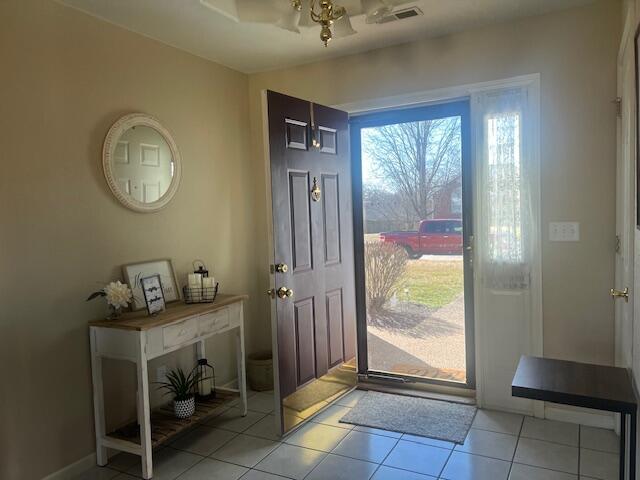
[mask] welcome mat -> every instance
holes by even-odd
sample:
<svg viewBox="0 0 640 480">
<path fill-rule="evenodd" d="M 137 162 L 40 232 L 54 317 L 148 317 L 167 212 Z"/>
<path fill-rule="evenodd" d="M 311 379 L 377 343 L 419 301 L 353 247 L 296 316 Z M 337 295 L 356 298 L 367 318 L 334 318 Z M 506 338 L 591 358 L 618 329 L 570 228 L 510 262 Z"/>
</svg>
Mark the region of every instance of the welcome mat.
<svg viewBox="0 0 640 480">
<path fill-rule="evenodd" d="M 462 444 L 470 428 L 477 410 L 475 406 L 415 397 L 368 391 L 350 411 L 341 418 L 340 422 L 404 433 L 437 439 Z"/>
</svg>

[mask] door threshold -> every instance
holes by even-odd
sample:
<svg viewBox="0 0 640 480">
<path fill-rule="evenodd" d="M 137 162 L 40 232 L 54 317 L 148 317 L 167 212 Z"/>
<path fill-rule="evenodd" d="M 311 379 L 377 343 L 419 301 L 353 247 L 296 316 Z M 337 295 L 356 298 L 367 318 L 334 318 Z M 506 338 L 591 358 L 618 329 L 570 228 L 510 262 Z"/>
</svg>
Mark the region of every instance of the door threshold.
<svg viewBox="0 0 640 480">
<path fill-rule="evenodd" d="M 358 381 L 357 388 L 363 390 L 368 390 L 387 393 L 451 402 L 469 405 L 476 405 L 476 393 L 474 389 L 419 383 L 408 383 L 391 385 L 386 381 L 371 378 Z"/>
</svg>

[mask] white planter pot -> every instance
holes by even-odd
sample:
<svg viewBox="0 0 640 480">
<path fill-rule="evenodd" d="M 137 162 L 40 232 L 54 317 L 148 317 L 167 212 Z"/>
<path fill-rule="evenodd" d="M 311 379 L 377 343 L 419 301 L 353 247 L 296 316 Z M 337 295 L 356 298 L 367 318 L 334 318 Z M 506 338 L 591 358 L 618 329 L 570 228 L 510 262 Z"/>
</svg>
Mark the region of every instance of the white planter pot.
<svg viewBox="0 0 640 480">
<path fill-rule="evenodd" d="M 174 412 L 177 418 L 184 419 L 191 417 L 195 412 L 195 399 L 193 396 L 186 400 L 174 400 Z"/>
</svg>

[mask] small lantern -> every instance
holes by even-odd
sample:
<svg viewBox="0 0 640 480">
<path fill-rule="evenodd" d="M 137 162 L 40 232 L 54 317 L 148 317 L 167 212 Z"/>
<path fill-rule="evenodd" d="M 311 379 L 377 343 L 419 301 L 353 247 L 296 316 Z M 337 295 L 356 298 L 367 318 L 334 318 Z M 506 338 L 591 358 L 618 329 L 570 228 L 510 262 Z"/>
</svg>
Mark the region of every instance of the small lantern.
<svg viewBox="0 0 640 480">
<path fill-rule="evenodd" d="M 212 396 L 215 398 L 216 393 L 215 384 L 215 370 L 208 362 L 206 358 L 199 359 L 196 367 L 198 375 L 197 391 L 197 395 L 201 397 L 207 397 Z"/>
<path fill-rule="evenodd" d="M 193 265 L 195 275 L 196 274 L 200 274 L 202 278 L 208 277 L 209 276 L 209 272 L 206 267 L 206 266 L 203 261 L 199 260 L 195 260 L 192 265 Z M 196 267 L 197 264 L 200 264 L 197 266 L 197 270 Z"/>
</svg>

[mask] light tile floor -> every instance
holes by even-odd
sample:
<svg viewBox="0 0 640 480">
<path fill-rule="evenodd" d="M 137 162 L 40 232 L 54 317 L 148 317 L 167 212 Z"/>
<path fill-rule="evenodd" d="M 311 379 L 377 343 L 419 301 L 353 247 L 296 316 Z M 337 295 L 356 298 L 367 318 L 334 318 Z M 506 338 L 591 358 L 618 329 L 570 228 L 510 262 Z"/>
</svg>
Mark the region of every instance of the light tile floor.
<svg viewBox="0 0 640 480">
<path fill-rule="evenodd" d="M 250 414 L 242 419 L 237 408 L 229 408 L 201 426 L 182 435 L 167 446 L 154 452 L 154 480 L 280 480 L 284 479 L 329 480 L 427 480 L 431 479 L 460 480 L 618 480 L 618 438 L 612 431 L 479 409 L 464 445 L 410 435 L 339 423 L 339 418 L 355 405 L 363 392 L 356 391 L 341 399 L 310 422 L 283 440 L 279 440 L 273 433 L 274 418 L 270 405 L 273 401 L 272 394 L 253 394 L 249 401 Z M 140 463 L 138 457 L 119 453 L 106 468 L 95 467 L 76 478 L 80 480 L 121 480 L 140 478 Z"/>
</svg>

